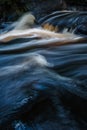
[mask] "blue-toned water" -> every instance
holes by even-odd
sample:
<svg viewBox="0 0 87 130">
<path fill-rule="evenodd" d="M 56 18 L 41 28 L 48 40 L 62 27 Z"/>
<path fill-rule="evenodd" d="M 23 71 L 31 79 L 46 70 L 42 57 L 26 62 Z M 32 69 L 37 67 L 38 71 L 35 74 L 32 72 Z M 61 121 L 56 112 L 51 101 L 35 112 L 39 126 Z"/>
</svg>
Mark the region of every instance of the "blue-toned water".
<svg viewBox="0 0 87 130">
<path fill-rule="evenodd" d="M 29 38 L 20 38 L 10 41 L 6 43 L 1 42 L 0 45 L 0 126 L 1 126 L 0 130 L 86 130 L 87 128 L 87 44 L 85 40 L 85 42 L 81 42 L 77 44 L 73 44 L 58 46 L 54 45 L 50 46 L 45 38 L 44 40 L 27 37 Z M 56 23 L 60 14 L 61 16 L 61 12 L 57 12 L 51 15 L 53 15 L 39 21 L 42 23 L 47 20 L 47 18 L 52 17 L 56 14 L 57 16 Z M 39 43 L 42 46 L 38 46 Z M 44 47 L 43 44 L 47 44 Z M 69 19 L 69 16 L 66 18 Z M 69 14 L 70 12 L 66 13 Z M 62 16 L 61 19 L 62 21 Z"/>
</svg>

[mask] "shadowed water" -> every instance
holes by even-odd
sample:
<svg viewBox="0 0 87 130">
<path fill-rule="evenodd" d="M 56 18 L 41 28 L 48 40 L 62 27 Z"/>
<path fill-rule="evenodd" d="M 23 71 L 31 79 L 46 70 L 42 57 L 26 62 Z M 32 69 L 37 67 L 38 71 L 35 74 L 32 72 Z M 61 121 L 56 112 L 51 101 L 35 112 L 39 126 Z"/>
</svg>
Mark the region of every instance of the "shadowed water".
<svg viewBox="0 0 87 130">
<path fill-rule="evenodd" d="M 85 40 L 85 42 L 81 42 L 77 44 L 73 44 L 58 46 L 53 45 L 51 46 L 48 44 L 50 40 L 46 39 L 37 39 L 33 37 L 26 38 L 21 38 L 15 39 L 6 43 L 1 42 L 0 45 L 0 126 L 0 130 L 58 130 L 87 130 L 87 44 Z M 47 19 L 45 16 L 44 20 L 48 20 L 50 16 L 54 19 L 54 14 L 58 16 L 62 14 L 59 11 L 57 14 L 55 13 L 48 16 Z M 58 21 L 58 17 L 57 19 L 56 21 Z M 50 39 L 51 41 L 54 39 Z"/>
</svg>

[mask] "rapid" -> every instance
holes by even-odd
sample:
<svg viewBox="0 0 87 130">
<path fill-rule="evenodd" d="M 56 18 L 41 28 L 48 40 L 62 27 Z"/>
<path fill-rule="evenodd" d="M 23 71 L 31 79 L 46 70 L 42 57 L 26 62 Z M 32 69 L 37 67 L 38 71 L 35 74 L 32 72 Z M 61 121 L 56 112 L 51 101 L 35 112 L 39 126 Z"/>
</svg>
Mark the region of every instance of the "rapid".
<svg viewBox="0 0 87 130">
<path fill-rule="evenodd" d="M 19 21 L 13 24 L 9 25 L 2 30 L 0 36 L 0 130 L 87 130 L 87 38 L 86 34 L 87 34 L 86 30 L 87 12 L 58 11 L 38 20 L 39 25 L 35 26 L 34 28 L 28 29 L 24 28 L 20 31 L 15 29 Z M 56 30 L 56 34 L 54 31 L 51 30 Z M 56 26 L 57 30 L 55 28 Z"/>
</svg>

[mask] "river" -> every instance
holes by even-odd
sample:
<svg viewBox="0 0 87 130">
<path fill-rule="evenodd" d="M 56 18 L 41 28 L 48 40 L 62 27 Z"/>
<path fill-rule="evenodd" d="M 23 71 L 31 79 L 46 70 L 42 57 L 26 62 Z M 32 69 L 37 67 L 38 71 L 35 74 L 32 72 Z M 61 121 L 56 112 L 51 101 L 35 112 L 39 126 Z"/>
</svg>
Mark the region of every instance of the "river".
<svg viewBox="0 0 87 130">
<path fill-rule="evenodd" d="M 48 39 L 42 38 L 44 39 L 38 39 L 35 37 L 22 37 L 6 42 L 0 42 L 0 126 L 0 130 L 59 130 L 87 130 L 87 40 L 80 41 L 74 44 L 70 42 L 68 42 L 72 44 L 57 45 L 53 44 L 49 44 L 50 42 L 54 42 L 55 38 Z M 58 11 L 43 18 L 38 21 L 40 25 L 45 23 L 49 23 L 59 28 L 59 33 L 60 31 L 63 35 L 67 29 L 71 33 L 75 33 L 81 36 L 86 36 L 86 27 L 87 12 L 74 12 L 68 11 L 62 12 Z M 7 24 L 6 28 L 0 32 L 7 31 L 12 28 Z M 64 38 L 62 36 L 61 40 Z"/>
</svg>

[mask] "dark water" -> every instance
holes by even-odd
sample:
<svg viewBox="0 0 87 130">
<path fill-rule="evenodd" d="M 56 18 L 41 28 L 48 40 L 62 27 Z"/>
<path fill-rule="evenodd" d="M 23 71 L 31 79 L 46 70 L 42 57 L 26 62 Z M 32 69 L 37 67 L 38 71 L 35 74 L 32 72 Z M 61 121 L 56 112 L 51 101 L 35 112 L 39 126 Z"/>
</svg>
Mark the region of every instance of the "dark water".
<svg viewBox="0 0 87 130">
<path fill-rule="evenodd" d="M 0 126 L 1 126 L 0 130 L 86 130 L 87 128 L 87 42 L 82 42 L 77 44 L 73 44 L 60 46 L 38 46 L 38 44 L 45 43 L 47 39 L 43 40 L 36 39 L 27 37 L 29 38 L 22 38 L 13 40 L 7 43 L 0 43 Z M 52 17 L 53 22 L 50 20 L 52 23 L 60 21 L 60 16 L 64 15 L 63 18 L 66 18 L 66 14 L 70 14 L 67 19 L 68 21 L 72 18 L 76 17 L 75 13 L 65 13 L 57 12 L 51 15 L 50 15 L 45 18 L 40 20 L 41 24 L 42 23 L 51 17 Z M 77 29 L 78 25 L 80 26 L 80 24 L 76 24 L 73 29 Z M 34 48 L 33 44 L 37 44 Z M 58 18 L 55 20 L 54 16 Z M 85 13 L 83 13 L 82 18 Z M 73 22 L 74 24 L 78 22 Z M 84 25 L 81 23 L 82 27 Z M 66 24 L 67 26 L 70 24 Z M 84 30 L 85 36 L 86 34 Z M 62 16 L 61 19 L 62 21 Z"/>
</svg>

